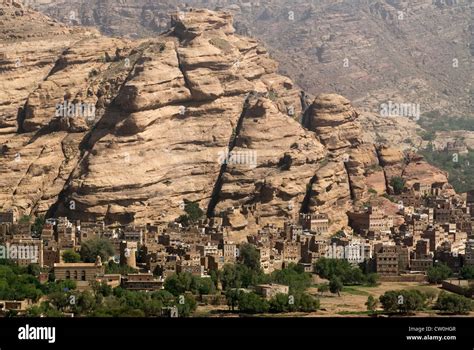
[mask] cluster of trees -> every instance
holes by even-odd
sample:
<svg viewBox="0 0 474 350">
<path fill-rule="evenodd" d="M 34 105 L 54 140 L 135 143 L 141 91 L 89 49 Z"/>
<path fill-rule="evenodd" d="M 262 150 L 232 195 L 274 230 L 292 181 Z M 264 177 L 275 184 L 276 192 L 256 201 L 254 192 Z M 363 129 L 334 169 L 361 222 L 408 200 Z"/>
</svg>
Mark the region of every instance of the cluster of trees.
<svg viewBox="0 0 474 350">
<path fill-rule="evenodd" d="M 102 301 L 97 308 L 90 313 L 94 317 L 161 317 L 163 308 L 170 307 L 177 307 L 179 317 L 189 317 L 195 311 L 197 304 L 194 298 L 188 294 L 177 297 L 166 291 L 157 291 L 150 293 L 139 291 L 128 291 L 119 287 L 114 289 L 112 295 L 104 296 Z"/>
<path fill-rule="evenodd" d="M 177 307 L 178 315 L 185 317 L 190 315 L 195 311 L 197 304 L 192 295 L 179 293 L 173 294 L 165 290 L 151 293 L 124 290 L 120 287 L 113 289 L 106 284 L 92 282 L 92 291 L 86 291 L 82 292 L 77 290 L 75 281 L 70 280 L 54 282 L 40 283 L 37 277 L 40 271 L 38 264 L 25 267 L 20 267 L 8 261 L 0 261 L 0 300 L 19 300 L 30 299 L 36 303 L 44 296 L 44 301 L 28 309 L 27 315 L 33 317 L 45 316 L 50 317 L 60 317 L 67 313 L 73 313 L 79 316 L 106 317 L 160 317 L 163 307 Z"/>
<path fill-rule="evenodd" d="M 197 295 L 208 295 L 216 293 L 216 286 L 211 278 L 205 278 L 194 276 L 189 273 L 179 273 L 168 277 L 165 281 L 164 287 L 166 291 L 175 296 L 183 295 L 187 292 Z"/>
<path fill-rule="evenodd" d="M 217 276 L 218 280 L 222 283 L 223 290 L 226 290 L 234 288 L 248 288 L 259 284 L 266 283 L 270 282 L 270 277 L 266 275 L 259 269 L 258 270 L 249 268 L 249 267 L 243 264 L 226 264 L 221 272 Z"/>
<path fill-rule="evenodd" d="M 311 274 L 304 272 L 303 268 L 295 264 L 289 264 L 286 268 L 275 271 L 269 275 L 264 274 L 260 269 L 254 270 L 243 264 L 224 265 L 223 271 L 219 275 L 219 280 L 221 281 L 223 289 L 226 290 L 238 288 L 247 288 L 266 283 L 276 283 L 289 286 L 290 293 L 301 293 L 311 286 Z"/>
<path fill-rule="evenodd" d="M 178 316 L 184 317 L 188 317 L 195 311 L 197 303 L 192 296 L 188 295 L 177 297 L 166 291 L 158 291 L 150 293 L 125 290 L 119 287 L 114 289 L 105 284 L 93 283 L 92 287 L 92 291 L 77 291 L 74 282 L 67 281 L 73 285 L 69 285 L 65 288 L 61 285 L 60 289 L 56 290 L 48 295 L 47 301 L 43 301 L 40 305 L 31 307 L 26 314 L 31 317 L 38 317 L 42 316 L 53 317 L 60 317 L 67 313 L 73 313 L 77 316 L 100 317 L 161 317 L 163 308 L 172 307 L 176 307 L 178 311 Z"/>
<path fill-rule="evenodd" d="M 426 295 L 418 290 L 402 290 L 400 291 L 389 291 L 384 294 L 379 298 L 382 306 L 385 312 L 390 313 L 402 313 L 406 314 L 421 310 L 425 308 L 426 303 L 427 299 Z"/>
<path fill-rule="evenodd" d="M 441 115 L 438 111 L 435 111 L 424 114 L 421 119 L 420 117 L 419 123 L 424 129 L 432 132 L 436 131 L 461 130 L 474 131 L 474 126 L 471 118 L 459 116 L 457 117 Z"/>
<path fill-rule="evenodd" d="M 106 262 L 110 257 L 114 255 L 114 249 L 109 239 L 103 238 L 94 238 L 81 243 L 80 257 L 82 261 L 88 263 L 95 263 L 97 256 L 100 256 L 103 262 Z"/>
<path fill-rule="evenodd" d="M 387 292 L 379 298 L 383 310 L 388 313 L 397 313 L 408 314 L 427 309 L 430 304 L 436 299 L 436 292 L 426 291 L 428 292 L 422 292 L 418 290 L 402 290 L 398 291 L 389 291 Z M 472 300 L 463 296 L 445 292 L 443 290 L 437 297 L 436 303 L 431 307 L 435 310 L 438 310 L 445 313 L 456 314 L 463 314 L 468 313 L 473 310 L 473 304 Z M 375 311 L 378 303 L 376 299 L 372 296 L 369 296 L 366 304 L 369 311 Z"/>
<path fill-rule="evenodd" d="M 253 292 L 249 292 L 236 289 L 233 289 L 226 292 L 227 303 L 230 309 L 234 311 L 237 308 L 240 312 L 249 314 L 270 313 L 308 312 L 313 312 L 318 310 L 320 306 L 319 300 L 306 293 L 301 293 L 294 295 L 282 294 L 278 294 L 269 300 L 267 300 Z"/>
<path fill-rule="evenodd" d="M 341 290 L 343 285 L 365 285 L 374 286 L 378 284 L 378 275 L 374 273 L 365 273 L 358 267 L 353 267 L 347 260 L 320 258 L 315 265 L 315 272 L 323 278 L 330 280 L 329 286 L 333 287 L 330 292 L 337 293 Z"/>
<path fill-rule="evenodd" d="M 254 264 L 253 258 L 249 260 L 243 259 L 244 263 L 230 264 L 226 264 L 221 272 L 212 274 L 211 278 L 203 278 L 194 276 L 188 273 L 181 273 L 173 275 L 167 278 L 164 285 L 165 289 L 174 295 L 181 295 L 187 292 L 197 295 L 204 295 L 215 294 L 217 291 L 217 287 L 220 282 L 224 291 L 232 291 L 244 288 L 252 288 L 259 284 L 270 283 L 275 283 L 288 285 L 290 294 L 300 295 L 311 286 L 311 274 L 304 272 L 303 268 L 295 264 L 291 264 L 284 269 L 275 271 L 269 275 L 264 274 L 258 266 Z"/>
<path fill-rule="evenodd" d="M 431 144 L 426 149 L 419 151 L 429 163 L 448 172 L 450 181 L 458 193 L 466 192 L 474 188 L 474 179 L 471 175 L 474 167 L 474 152 L 470 152 L 466 154 L 455 154 L 434 150 Z"/>
<path fill-rule="evenodd" d="M 458 295 L 444 292 L 439 293 L 440 294 L 434 307 L 436 309 L 446 313 L 459 314 L 464 314 L 468 313 L 473 310 L 473 301 L 463 296 Z"/>
<path fill-rule="evenodd" d="M 46 293 L 46 286 L 40 284 L 35 274 L 37 274 L 39 269 L 32 266 L 28 268 L 18 266 L 7 261 L 0 261 L 0 300 L 19 300 L 30 299 L 36 302 Z"/>
<path fill-rule="evenodd" d="M 300 294 L 310 287 L 312 283 L 312 279 L 311 274 L 304 272 L 303 267 L 295 264 L 290 264 L 288 267 L 281 270 L 274 271 L 270 276 L 270 281 L 273 283 L 288 285 L 290 294 Z"/>
</svg>

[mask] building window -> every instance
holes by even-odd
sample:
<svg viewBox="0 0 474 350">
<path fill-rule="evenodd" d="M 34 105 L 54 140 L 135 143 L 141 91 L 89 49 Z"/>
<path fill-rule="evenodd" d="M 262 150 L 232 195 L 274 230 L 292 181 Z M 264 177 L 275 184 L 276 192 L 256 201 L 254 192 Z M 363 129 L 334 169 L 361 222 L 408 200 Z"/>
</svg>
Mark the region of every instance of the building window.
<svg viewBox="0 0 474 350">
<path fill-rule="evenodd" d="M 71 276 L 70 271 L 66 271 L 66 279 L 70 279 Z"/>
<path fill-rule="evenodd" d="M 82 281 L 86 281 L 86 272 L 84 269 L 81 273 L 81 279 Z"/>
</svg>

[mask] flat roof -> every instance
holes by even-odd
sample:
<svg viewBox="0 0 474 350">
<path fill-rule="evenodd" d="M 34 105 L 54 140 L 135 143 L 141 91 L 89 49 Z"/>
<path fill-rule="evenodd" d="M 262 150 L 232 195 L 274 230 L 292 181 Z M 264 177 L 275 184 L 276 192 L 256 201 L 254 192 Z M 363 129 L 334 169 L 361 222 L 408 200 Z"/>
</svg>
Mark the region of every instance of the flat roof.
<svg viewBox="0 0 474 350">
<path fill-rule="evenodd" d="M 95 263 L 54 263 L 54 267 L 94 267 L 96 266 Z"/>
</svg>

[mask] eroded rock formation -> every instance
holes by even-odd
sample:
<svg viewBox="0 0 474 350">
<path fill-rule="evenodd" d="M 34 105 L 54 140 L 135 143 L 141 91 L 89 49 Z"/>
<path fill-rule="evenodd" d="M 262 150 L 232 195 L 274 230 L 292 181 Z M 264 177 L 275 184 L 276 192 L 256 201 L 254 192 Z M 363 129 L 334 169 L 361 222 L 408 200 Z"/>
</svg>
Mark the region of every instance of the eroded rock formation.
<svg viewBox="0 0 474 350">
<path fill-rule="evenodd" d="M 212 217 L 233 207 L 250 206 L 258 211 L 252 219 L 234 212 L 227 219 L 234 230 L 249 230 L 253 224 L 277 223 L 297 217 L 299 212 L 324 212 L 330 216 L 332 230 L 347 226 L 346 211 L 373 193 L 384 194 L 391 176 L 404 176 L 408 182 L 432 179 L 447 181 L 445 175 L 433 168 L 428 168 L 421 159 L 407 161 L 402 151 L 365 142 L 358 113 L 344 97 L 334 94 L 317 96 L 313 102 L 288 78 L 277 74 L 278 65 L 258 41 L 235 34 L 229 13 L 198 10 L 172 15 L 172 30 L 152 39 L 136 41 L 103 37 L 93 30 L 66 27 L 21 6 L 22 14 L 16 15 L 17 7 L 11 4 L 3 4 L 0 28 L 2 43 L 0 148 L 0 209 L 13 209 L 22 214 L 66 215 L 73 219 L 146 223 L 173 220 L 183 213 L 183 200 L 195 201 Z M 14 25 L 18 21 L 34 29 Z M 45 26 L 45 31 L 37 31 L 37 26 Z"/>
</svg>

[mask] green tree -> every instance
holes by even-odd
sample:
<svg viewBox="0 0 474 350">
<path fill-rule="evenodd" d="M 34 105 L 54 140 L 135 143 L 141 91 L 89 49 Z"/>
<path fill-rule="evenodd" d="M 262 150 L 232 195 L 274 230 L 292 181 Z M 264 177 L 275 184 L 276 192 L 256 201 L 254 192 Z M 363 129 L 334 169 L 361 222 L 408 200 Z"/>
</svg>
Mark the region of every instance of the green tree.
<svg viewBox="0 0 474 350">
<path fill-rule="evenodd" d="M 436 309 L 447 313 L 456 314 L 466 314 L 473 310 L 473 301 L 463 296 L 458 295 L 444 292 L 439 293 L 440 294 L 434 307 Z"/>
<path fill-rule="evenodd" d="M 435 266 L 431 267 L 427 270 L 427 277 L 429 282 L 433 284 L 438 284 L 442 282 L 443 280 L 447 279 L 452 275 L 452 271 L 447 265 L 443 264 L 436 264 Z"/>
<path fill-rule="evenodd" d="M 364 275 L 363 271 L 358 267 L 353 267 L 347 260 L 339 259 L 334 259 L 320 258 L 316 263 L 314 267 L 317 274 L 323 278 L 330 279 L 334 277 L 338 277 L 344 285 L 354 285 L 367 283 L 370 284 L 373 282 L 373 278 L 377 278 L 373 275 L 368 281 L 369 275 Z"/>
<path fill-rule="evenodd" d="M 337 277 L 333 277 L 330 281 L 329 286 L 331 293 L 335 294 L 337 293 L 339 297 L 341 292 L 343 288 L 343 284 L 339 278 Z"/>
<path fill-rule="evenodd" d="M 65 292 L 54 292 L 48 295 L 48 300 L 53 307 L 57 310 L 61 312 L 65 311 L 70 305 L 69 294 Z"/>
<path fill-rule="evenodd" d="M 405 187 L 406 183 L 404 179 L 400 177 L 396 176 L 398 177 L 392 177 L 390 180 L 390 186 L 392 186 L 393 190 L 396 195 L 400 195 L 403 191 Z"/>
<path fill-rule="evenodd" d="M 206 278 L 194 277 L 193 280 L 191 288 L 193 293 L 201 295 L 206 295 L 215 294 L 216 292 L 216 288 L 211 278 Z"/>
<path fill-rule="evenodd" d="M 299 311 L 304 312 L 312 312 L 317 311 L 320 307 L 320 303 L 319 299 L 317 299 L 306 293 L 302 293 L 296 300 L 297 300 L 297 307 Z"/>
<path fill-rule="evenodd" d="M 210 272 L 210 276 L 213 283 L 216 288 L 217 289 L 219 285 L 220 275 L 219 271 L 213 270 L 211 271 Z"/>
<path fill-rule="evenodd" d="M 181 273 L 177 274 L 174 274 L 166 278 L 164 285 L 165 290 L 176 296 L 182 295 L 187 291 L 191 291 L 193 283 L 193 276 L 189 273 Z"/>
<path fill-rule="evenodd" d="M 198 203 L 189 201 L 188 200 L 184 200 L 185 206 L 184 211 L 185 209 L 186 214 L 179 217 L 176 221 L 184 225 L 184 226 L 188 226 L 191 224 L 195 223 L 204 216 L 204 213 L 201 208 L 200 208 Z"/>
<path fill-rule="evenodd" d="M 183 300 L 182 296 L 179 296 L 177 302 L 178 313 L 179 317 L 188 317 L 192 315 L 196 309 L 197 307 L 197 303 L 193 296 L 188 294 L 187 294 L 185 295 L 184 296 L 184 303 L 182 302 Z"/>
<path fill-rule="evenodd" d="M 252 292 L 248 293 L 239 293 L 238 307 L 240 312 L 252 314 L 263 313 L 268 312 L 270 307 L 268 302 L 264 299 L 258 295 Z"/>
<path fill-rule="evenodd" d="M 318 291 L 322 296 L 325 292 L 326 293 L 330 290 L 329 288 L 329 284 L 325 283 L 326 284 L 322 284 L 318 286 Z"/>
<path fill-rule="evenodd" d="M 312 279 L 310 274 L 305 272 L 298 265 L 294 264 L 290 264 L 289 266 L 283 269 L 274 271 L 271 276 L 271 280 L 276 283 L 285 285 L 289 286 L 290 294 L 300 294 L 304 291 L 311 286 Z"/>
<path fill-rule="evenodd" d="M 41 272 L 41 268 L 40 268 L 39 264 L 29 264 L 27 267 L 27 273 L 31 275 L 37 277 L 39 276 Z"/>
<path fill-rule="evenodd" d="M 238 289 L 229 289 L 225 292 L 227 303 L 227 304 L 230 310 L 235 311 L 235 308 L 238 307 L 239 297 L 240 292 L 239 291 Z"/>
<path fill-rule="evenodd" d="M 164 306 L 165 307 L 170 307 L 175 305 L 175 296 L 167 291 L 165 290 L 159 290 L 161 291 L 156 291 L 151 294 L 151 299 L 160 301 Z"/>
<path fill-rule="evenodd" d="M 221 279 L 222 285 L 224 290 L 235 288 L 247 288 L 250 286 L 254 286 L 258 284 L 265 283 L 269 282 L 269 276 L 265 275 L 261 270 L 255 270 L 251 269 L 245 265 L 241 264 L 225 264 L 223 270 L 221 273 Z"/>
<path fill-rule="evenodd" d="M 322 278 L 329 279 L 334 276 L 342 276 L 346 274 L 350 270 L 351 266 L 346 260 L 332 259 L 325 258 L 323 257 L 316 262 L 314 267 L 317 274 Z"/>
<path fill-rule="evenodd" d="M 41 235 L 43 228 L 45 224 L 45 217 L 41 215 L 41 216 L 36 217 L 36 218 L 32 226 L 32 232 L 34 236 L 38 237 Z"/>
<path fill-rule="evenodd" d="M 280 293 L 276 295 L 269 301 L 269 311 L 273 313 L 285 313 L 290 311 L 290 309 L 295 305 L 290 305 L 289 300 L 289 296 L 286 294 L 282 294 Z"/>
<path fill-rule="evenodd" d="M 368 286 L 377 286 L 379 283 L 379 275 L 375 273 L 371 273 L 366 276 L 366 282 Z"/>
<path fill-rule="evenodd" d="M 472 280 L 474 279 L 474 266 L 465 266 L 461 269 L 460 274 L 463 279 Z"/>
<path fill-rule="evenodd" d="M 88 315 L 96 306 L 96 300 L 92 294 L 88 291 L 85 291 L 81 293 L 77 299 L 77 312 L 83 315 Z"/>
<path fill-rule="evenodd" d="M 366 303 L 365 304 L 367 308 L 367 310 L 373 313 L 375 312 L 377 308 L 378 302 L 371 294 L 368 298 Z"/>
<path fill-rule="evenodd" d="M 81 258 L 80 254 L 79 254 L 72 250 L 65 250 L 62 255 L 62 257 L 65 263 L 76 263 L 80 262 Z"/>
<path fill-rule="evenodd" d="M 108 274 L 118 274 L 125 275 L 138 272 L 137 271 L 137 269 L 135 269 L 127 265 L 121 265 L 117 263 L 116 263 L 112 260 L 110 260 L 105 266 L 105 273 Z"/>
<path fill-rule="evenodd" d="M 240 246 L 240 258 L 243 264 L 249 268 L 253 270 L 259 270 L 260 268 L 260 254 L 258 250 L 254 245 L 250 244 L 244 244 Z"/>
<path fill-rule="evenodd" d="M 224 265 L 223 270 L 221 274 L 221 280 L 223 289 L 226 290 L 238 288 L 242 288 L 242 278 L 240 274 L 239 275 L 238 266 L 236 265 L 231 264 L 228 264 Z"/>
<path fill-rule="evenodd" d="M 93 281 L 89 284 L 91 284 L 91 288 L 95 296 L 100 295 L 104 297 L 106 297 L 110 295 L 112 295 L 113 291 L 111 287 L 105 282 L 101 282 Z"/>
<path fill-rule="evenodd" d="M 103 238 L 94 238 L 86 241 L 81 244 L 81 248 L 80 255 L 83 262 L 92 263 L 96 261 L 97 256 L 100 256 L 103 262 L 107 261 L 110 256 L 114 255 L 114 249 L 109 239 Z"/>
<path fill-rule="evenodd" d="M 160 317 L 161 315 L 162 309 L 164 306 L 161 300 L 153 299 L 148 301 L 147 301 L 144 306 L 144 310 L 143 310 L 147 318 L 148 317 Z"/>
</svg>

